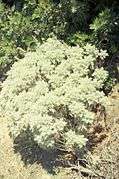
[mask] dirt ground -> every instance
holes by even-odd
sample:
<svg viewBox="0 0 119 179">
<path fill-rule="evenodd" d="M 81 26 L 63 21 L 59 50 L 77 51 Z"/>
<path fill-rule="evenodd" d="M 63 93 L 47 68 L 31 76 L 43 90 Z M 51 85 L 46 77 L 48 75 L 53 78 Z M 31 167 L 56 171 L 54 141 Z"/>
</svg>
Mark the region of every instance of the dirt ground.
<svg viewBox="0 0 119 179">
<path fill-rule="evenodd" d="M 89 167 L 93 172 L 94 176 L 88 176 L 88 178 L 103 179 L 119 179 L 119 85 L 117 85 L 114 89 L 111 95 L 109 96 L 110 104 L 107 115 L 106 121 L 106 125 L 107 125 L 105 130 L 98 134 L 100 136 L 105 134 L 105 138 L 100 142 L 97 142 L 97 143 L 91 153 L 90 151 L 89 154 L 87 157 Z"/>
</svg>

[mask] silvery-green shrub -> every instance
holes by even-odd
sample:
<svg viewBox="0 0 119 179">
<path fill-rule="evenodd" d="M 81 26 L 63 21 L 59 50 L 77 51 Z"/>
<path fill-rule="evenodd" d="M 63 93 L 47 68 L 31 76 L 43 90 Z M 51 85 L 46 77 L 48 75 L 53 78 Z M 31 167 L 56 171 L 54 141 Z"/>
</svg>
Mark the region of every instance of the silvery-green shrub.
<svg viewBox="0 0 119 179">
<path fill-rule="evenodd" d="M 109 75 L 103 68 L 99 68 L 96 61 L 102 61 L 108 54 L 104 51 L 100 51 L 93 46 L 88 44 L 83 48 L 78 47 L 80 46 L 71 47 L 61 42 L 54 38 L 49 38 L 46 42 L 37 48 L 36 52 L 30 52 L 26 54 L 25 58 L 20 60 L 14 64 L 8 73 L 8 77 L 3 83 L 0 98 L 0 111 L 6 116 L 12 119 L 9 125 L 12 136 L 15 138 L 23 131 L 27 130 L 29 128 L 35 140 L 42 149 L 52 149 L 58 146 L 66 148 L 82 148 L 86 143 L 86 127 L 93 122 L 95 117 L 94 113 L 90 110 L 90 106 L 96 103 L 106 106 L 108 102 L 104 94 L 101 90 L 105 81 Z"/>
</svg>

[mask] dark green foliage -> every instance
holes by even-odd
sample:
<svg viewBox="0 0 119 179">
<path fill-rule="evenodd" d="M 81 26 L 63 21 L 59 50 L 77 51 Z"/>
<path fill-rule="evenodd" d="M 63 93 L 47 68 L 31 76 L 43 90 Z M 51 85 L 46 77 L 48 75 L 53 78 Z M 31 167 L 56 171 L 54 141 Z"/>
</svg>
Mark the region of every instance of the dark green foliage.
<svg viewBox="0 0 119 179">
<path fill-rule="evenodd" d="M 107 49 L 108 51 L 112 53 L 116 52 L 119 48 L 119 36 L 118 38 L 119 30 L 119 7 L 117 8 L 106 9 L 100 13 L 99 12 L 99 16 L 95 18 L 95 19 L 91 25 L 92 26 L 90 26 L 93 31 L 93 37 L 92 42 L 93 42 L 98 46 L 102 48 L 102 47 Z"/>
<path fill-rule="evenodd" d="M 7 8 L 7 10 L 1 3 L 0 6 L 0 42 L 1 40 L 0 47 L 0 73 L 4 73 L 2 72 L 7 70 L 4 69 L 9 65 L 13 63 L 17 58 L 20 58 L 24 56 L 23 51 L 29 50 L 30 49 L 34 49 L 38 40 L 37 40 L 39 35 L 37 32 L 37 27 L 38 27 L 34 19 L 37 15 L 36 4 L 32 2 L 29 1 L 29 3 L 26 3 L 21 13 L 12 9 Z M 38 10 L 38 16 L 40 17 L 41 13 L 42 15 L 43 9 L 44 7 L 41 5 Z"/>
<path fill-rule="evenodd" d="M 83 27 L 81 31 L 80 28 L 75 35 L 74 33 L 71 37 L 70 35 L 71 44 L 73 42 L 74 45 L 78 44 L 80 45 L 83 43 L 87 43 L 87 41 L 91 43 L 96 45 L 98 48 L 102 48 L 108 50 L 108 52 L 112 54 L 118 51 L 119 47 L 119 36 L 118 38 L 119 30 L 119 5 L 118 1 L 90 1 L 88 0 L 87 3 L 89 7 L 88 7 L 90 10 L 89 15 L 88 13 L 87 29 L 83 30 Z"/>
<path fill-rule="evenodd" d="M 87 12 L 86 4 L 83 2 L 79 4 L 77 4 L 69 0 L 70 1 L 61 1 L 61 3 L 56 5 L 56 4 L 50 1 L 51 2 L 47 1 L 49 0 L 36 2 L 36 0 L 25 0 L 22 9 L 16 9 L 16 6 L 19 1 L 16 0 L 16 5 L 11 8 L 7 7 L 4 7 L 3 4 L 0 4 L 0 37 L 1 43 L 0 48 L 1 46 L 0 53 L 0 73 L 3 73 L 5 67 L 5 65 L 7 69 L 7 66 L 13 63 L 16 59 L 16 57 L 20 57 L 19 58 L 23 57 L 23 51 L 34 49 L 34 48 L 39 40 L 41 43 L 43 39 L 47 39 L 50 35 L 50 34 L 54 34 L 59 38 L 65 40 L 69 37 L 70 34 L 74 33 L 79 29 L 85 29 L 87 25 L 87 17 L 84 15 L 88 13 Z M 16 10 L 20 10 L 20 12 L 18 11 Z"/>
<path fill-rule="evenodd" d="M 67 43 L 71 45 L 73 45 L 73 46 L 78 44 L 78 45 L 82 46 L 86 45 L 86 43 L 90 41 L 90 35 L 86 33 L 81 32 L 77 32 L 77 33 L 72 36 L 72 35 L 67 38 Z"/>
<path fill-rule="evenodd" d="M 27 0 L 21 1 L 15 0 L 11 8 L 4 6 L 0 3 L 0 38 L 1 42 L 0 47 L 0 73 L 4 73 L 3 72 L 7 66 L 12 64 L 18 58 L 22 58 L 24 55 L 23 51 L 34 50 L 38 42 L 42 42 L 54 33 L 58 39 L 62 39 L 70 45 L 77 45 L 84 46 L 88 42 L 95 44 L 99 48 L 107 49 L 109 54 L 115 53 L 119 48 L 119 39 L 118 35 L 119 31 L 119 5 L 118 1 L 98 0 L 91 1 L 91 0 L 55 0 Z M 22 5 L 20 6 L 19 2 L 22 2 Z"/>
</svg>

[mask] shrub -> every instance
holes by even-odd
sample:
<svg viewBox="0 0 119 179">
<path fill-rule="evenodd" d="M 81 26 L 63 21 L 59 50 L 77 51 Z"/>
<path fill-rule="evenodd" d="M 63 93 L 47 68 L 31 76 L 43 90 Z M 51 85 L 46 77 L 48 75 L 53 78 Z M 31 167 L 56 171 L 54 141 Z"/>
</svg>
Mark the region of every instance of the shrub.
<svg viewBox="0 0 119 179">
<path fill-rule="evenodd" d="M 98 68 L 97 61 L 102 61 L 108 54 L 104 51 L 100 51 L 93 46 L 87 44 L 84 48 L 74 47 L 70 47 L 54 38 L 49 38 L 46 42 L 37 48 L 36 52 L 28 52 L 25 57 L 17 62 L 15 62 L 8 74 L 7 80 L 3 82 L 0 98 L 0 109 L 3 114 L 12 119 L 12 121 L 9 125 L 12 136 L 15 138 L 23 131 L 29 128 L 35 140 L 41 148 L 48 149 L 52 149 L 56 147 L 63 148 L 82 148 L 85 144 L 87 140 L 86 137 L 86 127 L 94 121 L 94 114 L 91 110 L 91 106 L 96 103 L 106 106 L 107 102 L 107 99 L 101 90 L 105 81 L 109 74 L 102 68 Z"/>
<path fill-rule="evenodd" d="M 114 53 L 118 51 L 119 47 L 119 40 L 118 36 L 119 30 L 119 7 L 113 6 L 115 7 L 110 8 L 106 8 L 101 12 L 99 14 L 94 20 L 90 26 L 90 30 L 91 29 L 93 33 L 92 34 L 92 43 L 101 48 L 106 49 L 110 52 L 108 53 Z"/>
<path fill-rule="evenodd" d="M 87 44 L 90 40 L 90 35 L 85 33 L 83 33 L 79 32 L 75 34 L 68 37 L 67 39 L 67 43 L 70 45 L 74 46 L 78 44 L 81 48 L 82 47 Z"/>
<path fill-rule="evenodd" d="M 33 50 L 35 49 L 37 41 L 41 41 L 41 35 L 39 38 L 39 31 L 38 26 L 39 22 L 37 18 L 41 19 L 41 16 L 47 7 L 46 6 L 45 2 L 41 1 L 38 6 L 37 4 L 36 6 L 35 0 L 33 1 L 25 1 L 24 7 L 23 8 L 21 12 L 15 11 L 13 6 L 11 9 L 7 8 L 1 3 L 0 4 L 0 43 L 1 41 L 0 48 L 0 74 L 4 74 L 5 71 L 8 70 L 8 66 L 9 66 L 14 63 L 14 62 L 17 58 L 15 57 L 21 58 L 24 56 L 22 52 L 22 51 Z"/>
</svg>

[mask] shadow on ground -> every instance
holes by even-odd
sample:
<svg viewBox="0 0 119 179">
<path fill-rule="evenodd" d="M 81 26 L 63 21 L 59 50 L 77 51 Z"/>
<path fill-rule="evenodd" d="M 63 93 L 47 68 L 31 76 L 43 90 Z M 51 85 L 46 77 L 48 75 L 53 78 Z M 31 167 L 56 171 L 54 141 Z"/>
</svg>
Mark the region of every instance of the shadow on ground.
<svg viewBox="0 0 119 179">
<path fill-rule="evenodd" d="M 44 150 L 38 146 L 38 145 L 33 139 L 33 137 L 30 131 L 28 130 L 25 132 L 23 132 L 15 139 L 14 144 L 14 149 L 15 153 L 17 153 L 19 152 L 21 156 L 21 159 L 24 163 L 27 167 L 27 165 L 36 163 L 42 165 L 42 166 L 48 173 L 55 174 L 55 168 L 58 167 L 63 166 L 63 164 L 60 158 L 62 154 L 62 152 L 58 150 Z"/>
<path fill-rule="evenodd" d="M 47 170 L 50 173 L 55 174 L 54 172 L 54 168 L 56 165 L 56 160 L 58 157 L 59 152 L 57 151 L 48 151 L 41 149 L 33 139 L 33 136 L 32 136 L 30 131 L 28 129 L 27 132 L 23 132 L 15 139 L 14 144 L 14 150 L 15 152 L 19 152 L 21 156 L 21 158 L 25 165 L 33 164 L 34 163 L 41 164 L 43 168 Z"/>
<path fill-rule="evenodd" d="M 84 154 L 85 153 L 86 153 L 85 149 L 80 151 L 76 151 L 76 153 L 64 151 L 56 150 L 45 150 L 39 147 L 37 143 L 35 142 L 31 133 L 29 129 L 26 131 L 21 133 L 14 141 L 14 149 L 15 153 L 20 153 L 21 157 L 21 159 L 24 163 L 26 166 L 30 164 L 31 165 L 35 163 L 39 164 L 50 174 L 55 175 L 56 167 L 61 167 L 66 168 L 71 166 L 69 165 L 76 165 L 78 160 L 78 158 L 83 158 Z M 81 165 L 85 167 L 85 163 L 83 160 L 79 160 L 80 164 Z"/>
</svg>

